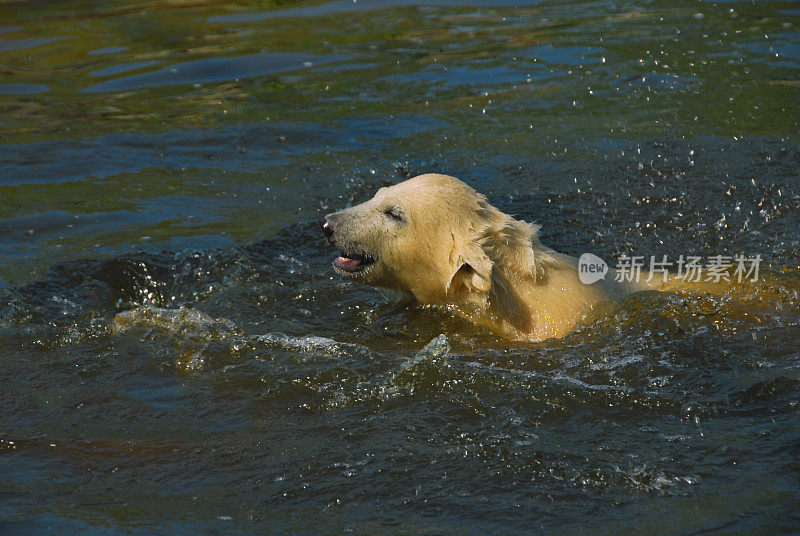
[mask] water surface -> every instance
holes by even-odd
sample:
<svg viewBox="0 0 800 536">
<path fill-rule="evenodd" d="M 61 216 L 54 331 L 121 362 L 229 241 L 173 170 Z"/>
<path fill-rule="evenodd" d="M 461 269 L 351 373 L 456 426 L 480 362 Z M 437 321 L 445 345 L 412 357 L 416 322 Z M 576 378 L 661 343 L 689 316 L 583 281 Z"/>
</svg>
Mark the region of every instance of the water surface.
<svg viewBox="0 0 800 536">
<path fill-rule="evenodd" d="M 653 534 L 791 534 L 800 526 L 800 304 L 800 166 L 798 94 L 800 12 L 794 2 L 534 2 L 350 0 L 329 2 L 83 2 L 3 5 L 0 38 L 0 481 L 0 532 L 12 534 Z M 622 255 L 762 255 L 764 280 L 720 296 L 638 294 L 608 308 L 582 329 L 560 341 L 509 343 L 469 325 L 445 310 L 421 307 L 336 278 L 318 222 L 324 214 L 370 197 L 380 187 L 429 170 L 460 176 L 507 213 L 542 224 L 542 241 L 573 256 L 588 251 L 610 260 Z"/>
</svg>

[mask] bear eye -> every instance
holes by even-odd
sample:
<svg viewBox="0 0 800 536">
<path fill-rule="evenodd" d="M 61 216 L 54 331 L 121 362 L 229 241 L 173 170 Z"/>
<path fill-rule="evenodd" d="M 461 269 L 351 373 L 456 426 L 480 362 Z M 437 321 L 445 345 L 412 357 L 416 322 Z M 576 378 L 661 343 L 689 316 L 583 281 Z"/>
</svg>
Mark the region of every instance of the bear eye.
<svg viewBox="0 0 800 536">
<path fill-rule="evenodd" d="M 392 206 L 387 208 L 383 211 L 384 215 L 390 218 L 399 223 L 405 222 L 405 218 L 403 213 L 400 208 L 395 206 Z"/>
</svg>

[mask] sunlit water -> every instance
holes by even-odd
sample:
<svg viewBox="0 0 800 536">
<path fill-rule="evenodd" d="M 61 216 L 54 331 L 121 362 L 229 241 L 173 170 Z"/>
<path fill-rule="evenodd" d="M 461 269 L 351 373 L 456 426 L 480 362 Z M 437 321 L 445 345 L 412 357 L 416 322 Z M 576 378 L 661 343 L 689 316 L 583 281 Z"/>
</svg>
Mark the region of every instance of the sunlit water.
<svg viewBox="0 0 800 536">
<path fill-rule="evenodd" d="M 800 525 L 800 166 L 799 133 L 800 10 L 794 2 L 530 2 L 337 0 L 327 3 L 118 2 L 18 3 L 0 6 L 0 531 L 6 534 L 751 534 L 795 533 Z M 460 176 L 505 211 L 542 224 L 542 242 L 571 255 L 762 255 L 762 281 L 716 296 L 642 293 L 602 311 L 582 329 L 559 341 L 509 344 L 440 309 L 424 308 L 335 277 L 318 222 L 327 212 L 367 199 L 377 188 L 429 170 Z"/>
</svg>

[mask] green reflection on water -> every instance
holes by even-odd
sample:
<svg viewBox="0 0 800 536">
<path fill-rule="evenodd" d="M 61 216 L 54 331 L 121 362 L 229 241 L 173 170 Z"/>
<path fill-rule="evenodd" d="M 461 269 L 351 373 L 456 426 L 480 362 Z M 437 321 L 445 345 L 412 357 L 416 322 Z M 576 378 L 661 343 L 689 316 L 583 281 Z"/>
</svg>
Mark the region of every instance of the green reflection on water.
<svg viewBox="0 0 800 536">
<path fill-rule="evenodd" d="M 486 111 L 498 124 L 481 124 L 492 132 L 521 130 L 532 120 L 555 135 L 588 136 L 607 134 L 637 137 L 670 134 L 781 135 L 797 133 L 797 45 L 792 30 L 800 17 L 787 12 L 793 4 L 676 5 L 662 2 L 638 9 L 591 3 L 580 6 L 547 2 L 526 8 L 426 7 L 389 7 L 313 17 L 277 17 L 249 22 L 212 22 L 215 16 L 270 8 L 278 4 L 234 4 L 218 2 L 191 2 L 157 6 L 109 2 L 102 4 L 5 7 L 7 25 L 19 28 L 3 36 L 7 39 L 59 38 L 51 43 L 0 53 L 4 67 L 0 83 L 45 84 L 50 91 L 35 95 L 4 96 L 0 101 L 6 122 L 3 139 L 6 143 L 135 131 L 160 131 L 178 128 L 209 128 L 244 120 L 330 121 L 346 116 L 424 109 L 427 114 L 451 120 L 454 126 L 469 126 L 476 118 L 466 112 L 465 100 L 489 92 L 493 105 Z M 293 52 L 347 56 L 333 68 L 299 67 L 288 72 L 194 85 L 190 83 L 95 94 L 82 91 L 105 79 L 91 74 L 126 63 L 153 62 L 158 65 L 133 72 L 147 72 L 188 61 L 225 57 L 232 58 L 266 52 Z M 601 61 L 565 63 L 530 57 L 531 46 L 600 48 Z M 468 68 L 472 74 L 459 84 L 440 83 L 448 74 L 428 82 L 415 76 L 438 69 Z M 484 78 L 481 70 L 499 66 L 511 73 L 499 82 Z M 103 55 L 91 52 L 117 46 L 121 51 Z"/>
</svg>

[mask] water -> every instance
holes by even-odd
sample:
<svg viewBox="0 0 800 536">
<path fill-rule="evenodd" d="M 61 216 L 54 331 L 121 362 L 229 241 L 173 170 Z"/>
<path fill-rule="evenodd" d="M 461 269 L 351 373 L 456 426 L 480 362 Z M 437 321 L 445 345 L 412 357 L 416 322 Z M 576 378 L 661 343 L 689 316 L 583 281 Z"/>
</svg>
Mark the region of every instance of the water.
<svg viewBox="0 0 800 536">
<path fill-rule="evenodd" d="M 800 527 L 800 304 L 800 169 L 798 87 L 800 10 L 794 2 L 529 2 L 361 0 L 324 3 L 234 3 L 226 2 L 5 4 L 0 10 L 0 433 L 0 532 L 7 534 L 411 534 L 789 534 Z M 762 255 L 765 280 L 722 297 L 646 293 L 630 297 L 564 340 L 529 343 L 504 342 L 440 309 L 421 307 L 336 278 L 318 222 L 324 214 L 370 197 L 377 188 L 429 170 L 460 176 L 505 211 L 542 224 L 544 243 L 572 255 Z"/>
</svg>

